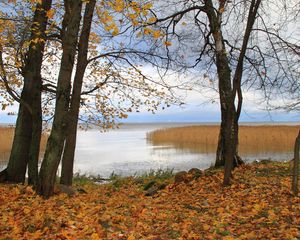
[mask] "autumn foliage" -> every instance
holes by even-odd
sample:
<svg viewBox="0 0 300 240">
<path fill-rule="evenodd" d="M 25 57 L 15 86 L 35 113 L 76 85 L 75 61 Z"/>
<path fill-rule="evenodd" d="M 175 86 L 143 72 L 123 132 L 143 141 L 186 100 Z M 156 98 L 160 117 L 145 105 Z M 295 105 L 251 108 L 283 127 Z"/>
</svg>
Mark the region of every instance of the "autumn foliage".
<svg viewBox="0 0 300 240">
<path fill-rule="evenodd" d="M 176 184 L 172 182 L 153 196 L 145 196 L 145 191 L 143 187 L 145 180 L 131 177 L 113 183 L 100 185 L 89 183 L 75 185 L 77 192 L 72 198 L 63 193 L 56 192 L 55 196 L 50 199 L 46 200 L 36 195 L 30 187 L 21 185 L 0 185 L 0 239 L 149 239 L 296 239 L 300 237 L 300 197 L 296 197 L 290 193 L 290 164 L 278 163 L 259 164 L 245 165 L 236 169 L 234 173 L 234 178 L 230 187 L 222 188 L 222 172 L 218 170 L 206 170 L 203 176 L 197 179 L 187 177 L 190 181 Z"/>
</svg>

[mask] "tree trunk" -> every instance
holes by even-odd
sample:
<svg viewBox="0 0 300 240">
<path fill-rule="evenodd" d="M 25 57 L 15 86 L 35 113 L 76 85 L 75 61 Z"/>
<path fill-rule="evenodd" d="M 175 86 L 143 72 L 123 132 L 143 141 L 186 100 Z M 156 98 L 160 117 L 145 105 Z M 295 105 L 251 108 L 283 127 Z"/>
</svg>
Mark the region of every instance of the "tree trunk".
<svg viewBox="0 0 300 240">
<path fill-rule="evenodd" d="M 41 93 L 42 89 L 41 81 L 36 81 L 37 86 L 38 85 L 32 93 L 34 101 L 33 100 L 32 107 L 32 131 L 31 144 L 29 153 L 28 172 L 28 184 L 32 185 L 36 188 L 38 181 L 38 166 L 40 149 L 40 145 L 42 130 L 42 119 L 41 98 Z"/>
<path fill-rule="evenodd" d="M 16 124 L 13 142 L 12 148 L 7 168 L 2 172 L 6 174 L 2 180 L 15 183 L 24 183 L 25 179 L 26 170 L 29 159 L 29 155 L 32 132 L 32 118 L 31 114 L 27 108 L 26 108 L 22 102 L 21 102 L 19 106 L 19 110 Z M 30 89 L 28 86 L 28 81 L 24 79 L 25 80 L 24 85 L 21 96 L 21 100 L 25 102 L 30 106 Z"/>
<path fill-rule="evenodd" d="M 25 177 L 27 165 L 29 162 L 29 169 L 28 173 L 29 177 L 29 184 L 35 184 L 37 180 L 38 168 L 37 170 L 41 133 L 42 126 L 41 105 L 41 90 L 42 86 L 41 69 L 46 38 L 45 31 L 47 26 L 48 18 L 46 12 L 50 10 L 52 2 L 51 0 L 43 0 L 42 2 L 37 4 L 34 15 L 30 40 L 32 40 L 28 50 L 23 70 L 24 86 L 21 95 L 21 103 L 20 103 L 11 153 L 7 168 L 4 170 L 5 176 L 5 180 L 11 182 L 19 182 L 23 183 L 25 181 Z M 23 103 L 27 103 L 26 107 Z"/>
<path fill-rule="evenodd" d="M 234 125 L 234 121 L 236 116 L 236 111 L 235 106 L 233 101 L 232 103 L 232 96 L 231 71 L 229 61 L 227 55 L 223 37 L 221 29 L 221 13 L 216 13 L 211 0 L 205 1 L 206 11 L 210 24 L 211 31 L 215 42 L 216 60 L 217 71 L 219 80 L 219 91 L 221 114 L 221 124 L 219 138 L 219 145 L 217 150 L 216 165 L 220 165 L 224 163 L 224 185 L 228 185 L 230 183 L 231 173 L 236 152 L 237 152 L 237 144 L 236 129 Z"/>
<path fill-rule="evenodd" d="M 83 24 L 79 42 L 79 46 L 78 59 L 74 81 L 71 101 L 70 108 L 68 115 L 68 125 L 66 139 L 62 161 L 62 167 L 61 174 L 60 183 L 66 185 L 72 185 L 73 173 L 74 157 L 76 144 L 77 128 L 78 120 L 80 105 L 81 94 L 83 79 L 87 64 L 87 58 L 89 38 L 91 27 L 94 9 L 96 1 L 94 0 L 90 0 L 87 4 L 85 10 Z"/>
<path fill-rule="evenodd" d="M 82 0 L 65 0 L 65 19 L 64 24 L 66 24 L 66 31 L 63 35 L 63 50 L 57 86 L 55 111 L 51 133 L 48 139 L 44 157 L 39 176 L 39 183 L 38 190 L 39 194 L 47 198 L 53 195 L 56 174 L 61 158 L 64 145 L 65 135 L 67 127 L 67 113 L 69 108 L 71 81 L 71 77 L 74 65 L 74 61 L 76 53 L 77 41 L 81 18 Z"/>
<path fill-rule="evenodd" d="M 292 181 L 292 189 L 293 193 L 297 196 L 298 194 L 299 176 L 299 155 L 300 137 L 300 131 L 299 131 L 295 141 L 294 150 L 293 168 Z"/>
<path fill-rule="evenodd" d="M 225 166 L 225 157 L 224 146 L 225 142 L 224 138 L 225 134 L 225 126 L 226 121 L 222 121 L 221 123 L 219 136 L 218 139 L 218 143 L 217 147 L 216 156 L 215 167 L 220 167 Z M 236 150 L 235 148 L 236 153 L 234 155 L 233 167 L 236 167 L 245 163 L 243 161 L 241 158 L 238 153 L 238 137 L 239 127 L 238 122 L 234 122 L 235 136 L 234 136 L 236 144 Z"/>
<path fill-rule="evenodd" d="M 223 133 L 223 128 L 222 124 L 221 124 L 219 132 L 217 148 L 216 155 L 215 167 L 221 167 L 225 165 L 224 153 L 223 148 L 224 150 L 224 138 L 221 136 L 225 133 Z"/>
<path fill-rule="evenodd" d="M 215 42 L 216 48 L 216 52 L 217 68 L 219 80 L 219 88 L 221 111 L 221 124 L 216 159 L 216 166 L 220 166 L 224 163 L 224 179 L 223 184 L 227 186 L 230 182 L 231 174 L 233 167 L 243 163 L 241 159 L 238 155 L 238 135 L 239 127 L 238 123 L 241 111 L 243 97 L 242 99 L 241 81 L 243 72 L 243 63 L 246 52 L 249 39 L 261 0 L 252 0 L 249 10 L 246 28 L 240 53 L 236 69 L 234 74 L 232 87 L 231 84 L 229 63 L 226 54 L 226 50 L 221 31 L 221 13 L 216 14 L 213 8 L 212 1 L 208 0 L 206 4 L 207 8 L 207 13 Z M 237 108 L 235 105 L 236 96 L 238 96 Z"/>
<path fill-rule="evenodd" d="M 235 110 L 234 106 L 230 106 L 227 115 L 225 131 L 225 136 L 224 153 L 225 159 L 224 172 L 224 176 L 223 185 L 226 186 L 230 184 L 230 181 L 232 174 L 231 174 L 234 164 L 235 155 L 237 151 L 237 144 L 236 139 L 237 141 L 237 135 L 235 125 Z"/>
</svg>

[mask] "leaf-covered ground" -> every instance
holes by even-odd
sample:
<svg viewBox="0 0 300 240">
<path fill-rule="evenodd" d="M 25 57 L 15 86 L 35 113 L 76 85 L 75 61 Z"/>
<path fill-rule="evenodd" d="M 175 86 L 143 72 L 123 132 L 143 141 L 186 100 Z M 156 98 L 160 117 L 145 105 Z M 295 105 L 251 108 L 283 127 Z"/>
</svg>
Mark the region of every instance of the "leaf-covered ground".
<svg viewBox="0 0 300 240">
<path fill-rule="evenodd" d="M 287 164 L 272 163 L 245 165 L 235 170 L 233 184 L 226 188 L 222 188 L 222 171 L 206 171 L 204 176 L 185 183 L 175 184 L 171 181 L 167 187 L 152 196 L 145 196 L 144 188 L 147 180 L 132 178 L 122 179 L 106 185 L 98 185 L 90 183 L 81 184 L 74 186 L 79 190 L 74 197 L 69 197 L 65 194 L 58 194 L 48 200 L 38 197 L 30 187 L 19 185 L 0 185 L 0 239 L 116 239 L 225 239 L 300 239 L 300 198 L 292 195 L 290 191 L 290 171 Z"/>
</svg>

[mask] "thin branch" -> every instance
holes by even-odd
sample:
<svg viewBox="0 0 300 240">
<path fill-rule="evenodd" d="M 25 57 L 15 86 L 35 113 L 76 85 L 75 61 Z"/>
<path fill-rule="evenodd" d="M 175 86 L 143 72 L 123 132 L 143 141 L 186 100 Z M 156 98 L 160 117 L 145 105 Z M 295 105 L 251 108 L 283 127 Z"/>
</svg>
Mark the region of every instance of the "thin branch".
<svg viewBox="0 0 300 240">
<path fill-rule="evenodd" d="M 22 100 L 14 90 L 10 88 L 5 69 L 3 61 L 3 54 L 2 50 L 1 50 L 0 50 L 0 65 L 1 71 L 3 75 L 2 78 L 3 81 L 6 89 L 9 94 L 13 99 L 19 103 L 24 105 L 31 114 L 32 114 L 32 110 L 30 106 L 26 102 Z M 1 44 L 0 46 L 0 49 L 2 48 Z"/>
<path fill-rule="evenodd" d="M 109 75 L 108 75 L 103 82 L 99 83 L 93 88 L 89 90 L 85 91 L 82 92 L 81 95 L 87 95 L 91 93 L 92 93 L 100 88 L 106 84 L 111 76 Z"/>
</svg>

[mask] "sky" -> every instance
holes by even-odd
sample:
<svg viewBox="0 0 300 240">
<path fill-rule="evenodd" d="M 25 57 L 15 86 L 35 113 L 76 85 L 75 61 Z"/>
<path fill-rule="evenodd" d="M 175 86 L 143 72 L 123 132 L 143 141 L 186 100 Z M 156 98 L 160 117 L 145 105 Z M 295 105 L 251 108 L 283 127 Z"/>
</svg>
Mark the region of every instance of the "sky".
<svg viewBox="0 0 300 240">
<path fill-rule="evenodd" d="M 171 106 L 162 110 L 161 106 L 155 114 L 153 114 L 145 109 L 141 109 L 139 113 L 128 113 L 128 118 L 120 120 L 123 122 L 143 123 L 144 122 L 177 122 L 212 123 L 216 123 L 220 122 L 220 110 L 218 97 L 218 93 L 213 89 L 200 87 L 195 85 L 194 89 L 190 91 L 183 91 L 175 90 L 175 93 L 179 96 L 183 96 L 185 104 L 181 107 L 177 106 Z M 271 111 L 267 111 L 267 105 L 263 97 L 261 92 L 252 90 L 251 89 L 243 92 L 243 105 L 240 118 L 240 122 L 295 122 L 300 124 L 300 113 L 298 112 Z M 0 110 L 0 123 L 10 124 L 14 124 L 16 120 L 16 115 L 7 114 L 12 112 L 17 113 L 18 109 L 18 105 L 17 103 L 12 107 L 8 107 L 4 110 Z M 177 81 L 181 81 L 181 78 L 188 82 L 192 81 L 196 82 L 197 78 L 193 74 L 175 75 L 170 74 L 164 78 L 164 81 L 173 84 Z M 148 76 L 150 76 L 155 79 L 159 77 L 157 71 L 148 66 L 143 66 L 142 71 Z M 279 97 L 274 97 L 273 102 L 274 106 L 279 101 Z"/>
<path fill-rule="evenodd" d="M 172 106 L 164 110 L 160 110 L 155 114 L 144 112 L 130 114 L 126 122 L 201 122 L 205 123 L 208 122 L 220 122 L 220 112 L 218 103 L 208 103 L 202 98 L 198 96 L 198 101 L 194 97 L 187 100 L 189 100 L 184 107 Z M 240 122 L 300 122 L 300 113 L 289 113 L 281 111 L 268 111 L 263 108 L 265 108 L 264 104 L 257 99 L 255 100 L 248 96 L 245 99 L 243 108 L 240 119 Z"/>
<path fill-rule="evenodd" d="M 189 91 L 185 100 L 186 104 L 182 107 L 172 106 L 163 110 L 159 110 L 154 114 L 141 110 L 140 113 L 129 113 L 128 119 L 121 121 L 130 122 L 220 122 L 220 113 L 218 101 L 211 103 L 210 99 L 216 99 L 215 93 L 206 92 L 205 94 L 194 91 Z M 244 101 L 240 121 L 243 122 L 300 122 L 300 113 L 289 113 L 282 111 L 272 111 L 270 112 L 266 111 L 266 105 L 259 94 L 253 91 L 244 92 Z M 15 106 L 7 108 L 6 110 L 0 110 L 0 123 L 15 123 L 16 119 L 16 116 L 8 115 L 9 112 L 17 112 L 18 106 L 17 103 Z M 148 70 L 148 74 L 154 76 L 152 69 Z M 278 100 L 274 99 L 275 103 Z"/>
<path fill-rule="evenodd" d="M 160 109 L 154 114 L 141 110 L 141 113 L 130 113 L 127 119 L 121 122 L 135 122 L 139 123 L 144 122 L 196 122 L 204 123 L 209 122 L 220 122 L 220 111 L 218 102 L 212 103 L 208 103 L 208 96 L 205 97 L 197 92 L 191 91 L 187 93 L 186 103 L 183 107 L 175 106 L 171 106 L 162 110 Z M 300 113 L 289 113 L 281 111 L 266 111 L 264 102 L 261 101 L 261 96 L 256 96 L 259 94 L 252 92 L 246 92 L 244 95 L 244 104 L 240 119 L 240 122 L 300 122 Z M 8 115 L 8 112 L 17 112 L 18 105 L 14 105 L 16 106 L 8 108 L 4 111 L 0 110 L 0 123 L 6 123 L 13 124 L 16 120 L 16 116 Z"/>
<path fill-rule="evenodd" d="M 130 123 L 161 122 L 214 123 L 220 122 L 220 110 L 218 96 L 217 92 L 208 88 L 195 87 L 192 91 L 183 91 L 175 90 L 176 95 L 183 97 L 185 104 L 181 107 L 172 105 L 164 110 L 160 107 L 157 112 L 153 114 L 142 108 L 139 113 L 128 113 L 128 119 L 122 119 L 121 122 Z M 261 92 L 252 90 L 251 89 L 243 92 L 243 105 L 240 118 L 240 122 L 295 122 L 300 124 L 300 114 L 299 112 L 271 111 L 267 111 L 267 105 L 263 97 Z M 16 115 L 7 114 L 12 112 L 17 113 L 18 109 L 18 105 L 17 103 L 12 107 L 8 107 L 4 110 L 0 110 L 0 123 L 9 124 L 14 124 L 16 121 Z M 159 78 L 157 71 L 148 66 L 144 66 L 142 70 L 145 74 L 154 78 Z M 174 83 L 176 76 L 171 74 L 164 79 L 167 82 Z M 188 79 L 195 79 L 195 75 L 184 75 L 183 78 Z M 280 98 L 273 98 L 273 104 L 278 103 Z M 178 76 L 178 82 L 182 76 Z"/>
</svg>

